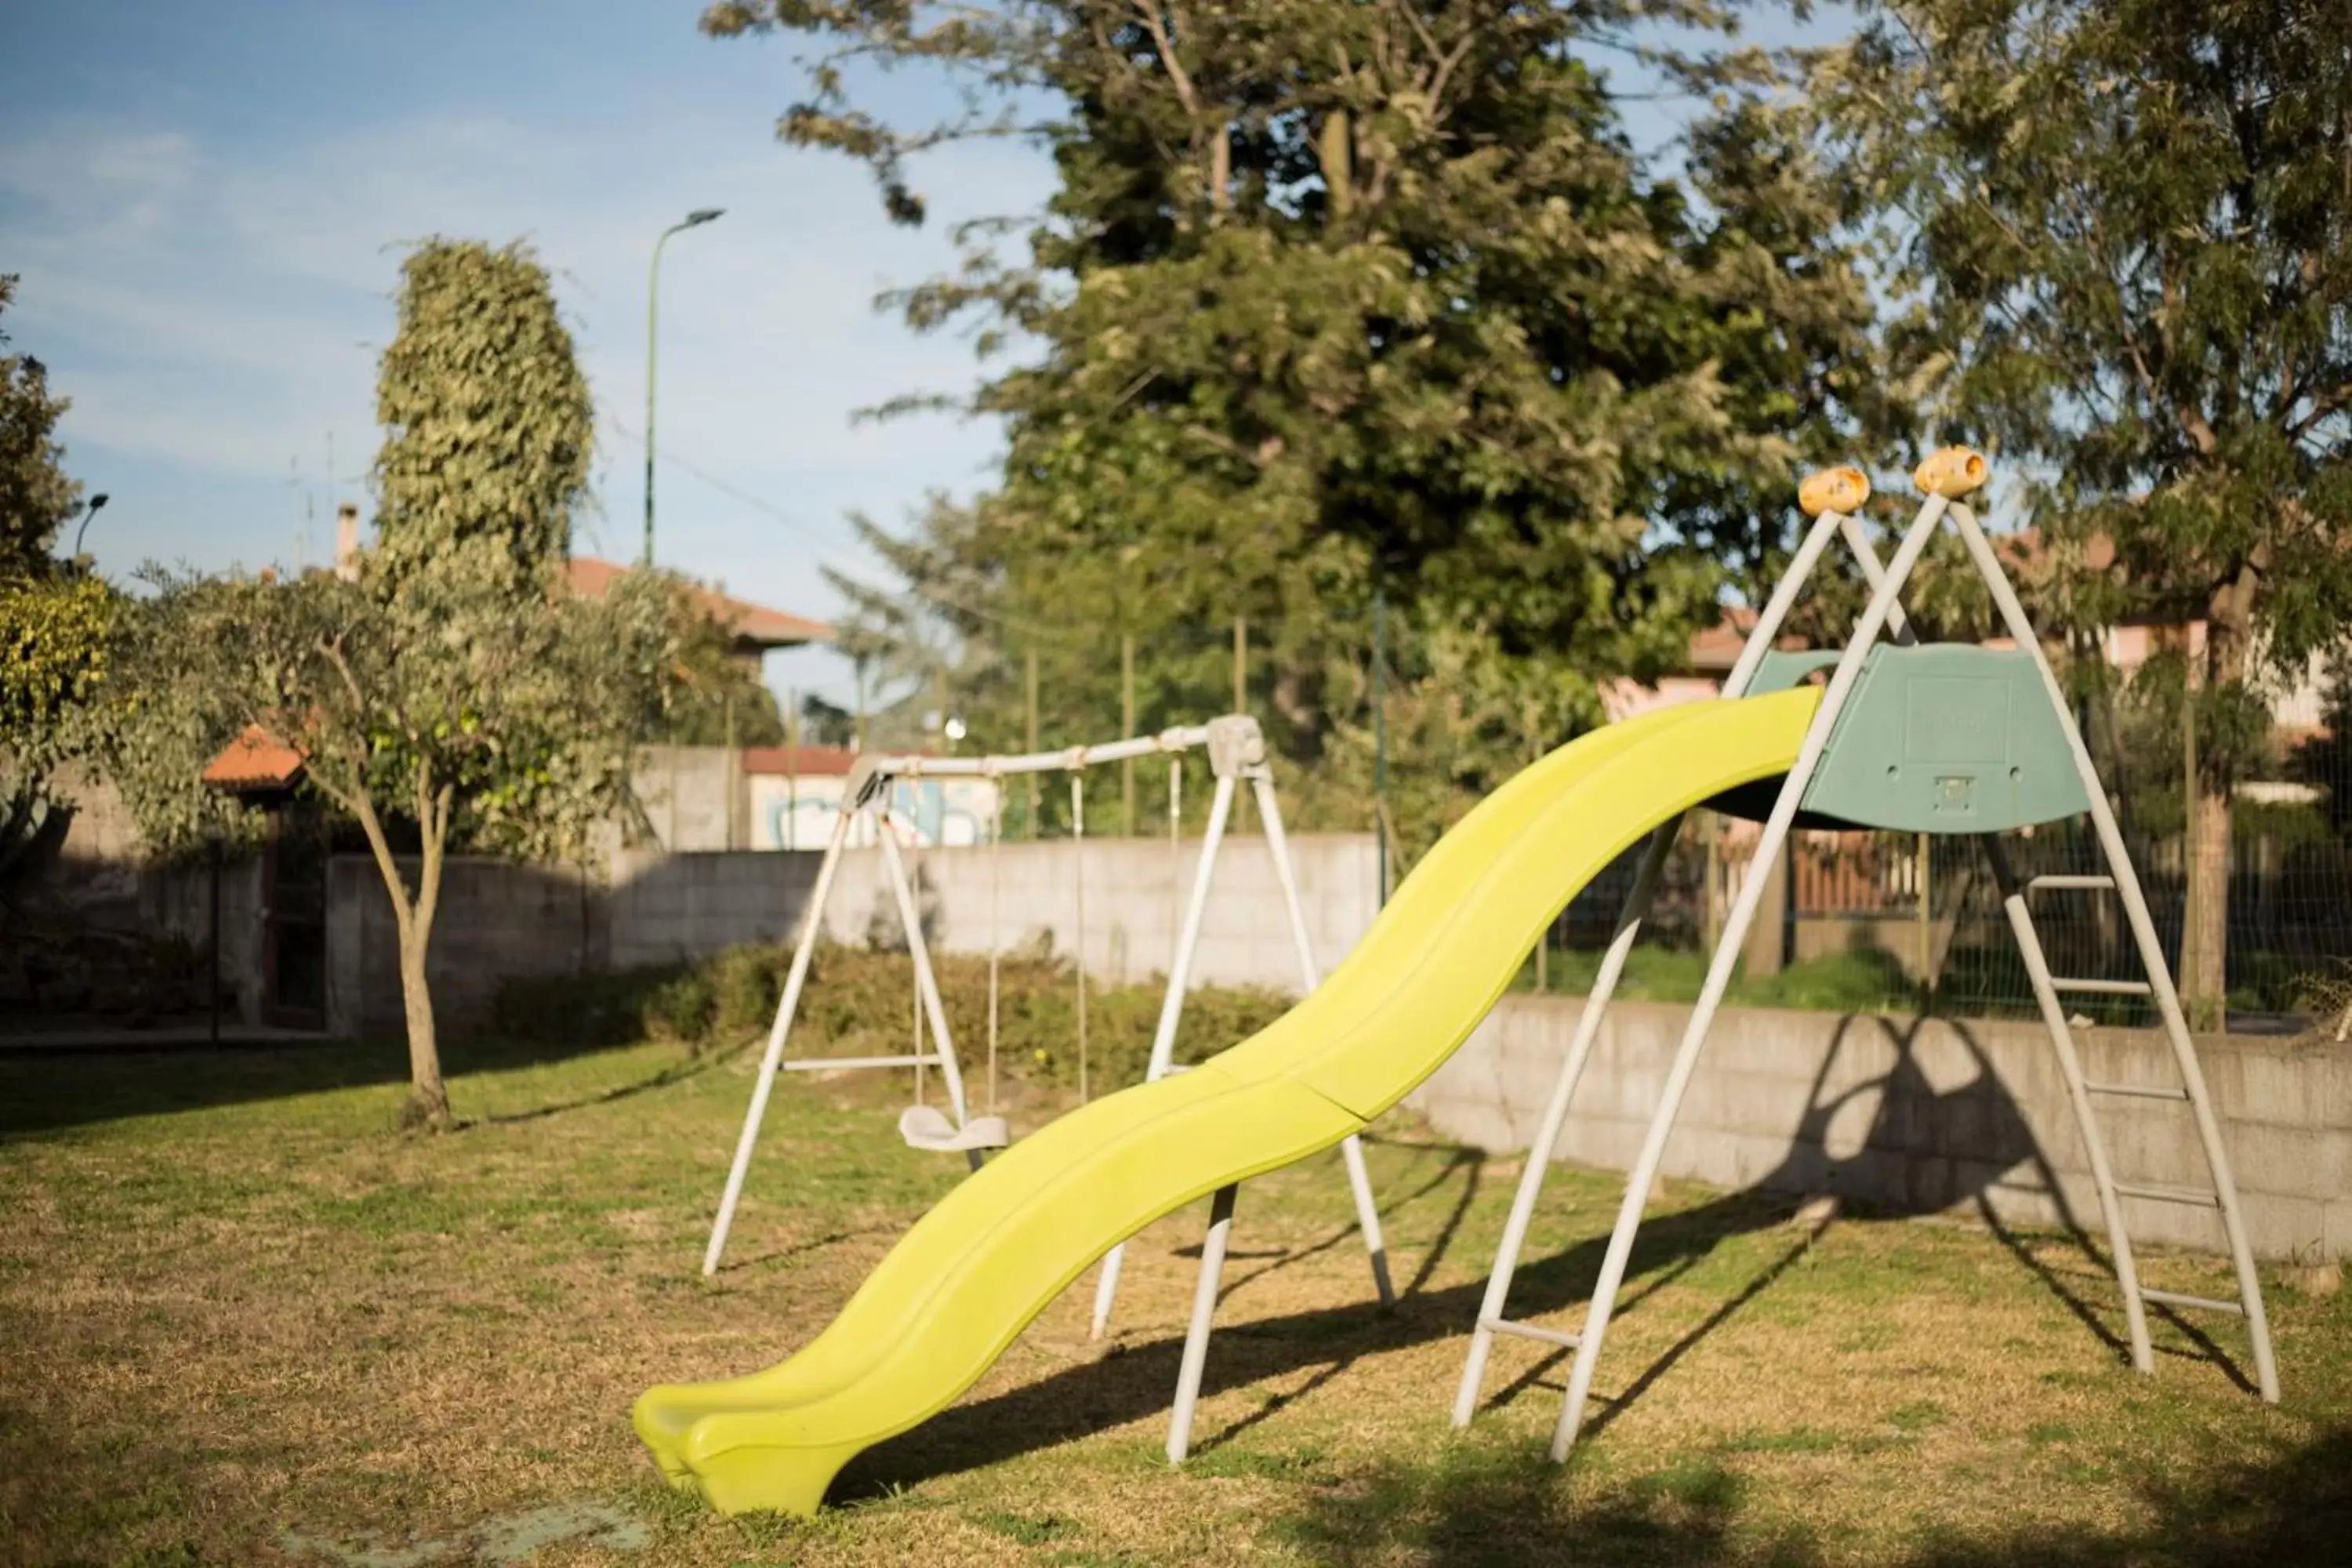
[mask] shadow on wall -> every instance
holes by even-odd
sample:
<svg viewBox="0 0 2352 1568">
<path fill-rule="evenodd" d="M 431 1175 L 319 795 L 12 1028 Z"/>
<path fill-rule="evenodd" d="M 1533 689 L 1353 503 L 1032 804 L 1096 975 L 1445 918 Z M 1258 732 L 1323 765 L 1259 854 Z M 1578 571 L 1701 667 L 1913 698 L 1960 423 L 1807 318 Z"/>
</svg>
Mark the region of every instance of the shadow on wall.
<svg viewBox="0 0 2352 1568">
<path fill-rule="evenodd" d="M 1879 1192 L 1869 1161 L 1962 1120 L 1990 1119 L 1965 1129 L 1969 1145 L 2030 1166 L 2051 1193 L 2073 1243 L 2100 1273 L 2111 1272 L 2107 1257 L 2068 1212 L 2047 1155 L 1968 1027 L 1953 1026 L 1978 1064 L 1975 1079 L 1939 1091 L 1915 1059 L 1921 1019 L 1849 1018 L 1820 1066 L 1791 1156 L 1748 1188 L 1655 1219 L 1639 1231 L 1618 1309 L 1623 1314 L 1695 1268 L 1727 1238 L 1788 1225 L 1807 1193 Z M 1469 1148 L 1446 1145 L 1443 1169 L 1413 1192 L 1383 1194 L 1382 1208 L 1394 1212 L 1460 1183 L 1435 1240 L 1391 1310 L 1360 1302 L 1220 1327 L 1211 1345 L 1204 1394 L 1311 1373 L 1302 1388 L 1258 1409 L 1232 1428 L 1198 1434 L 1194 1452 L 1206 1455 L 1370 1355 L 1467 1334 L 1484 1296 L 1484 1276 L 1443 1289 L 1428 1289 L 1479 1195 L 1483 1156 Z M 993 1462 L 1163 1413 L 1170 1404 L 1182 1342 L 1171 1336 L 948 1412 L 855 1460 L 836 1484 L 835 1496 L 862 1496 Z M 1877 1200 L 1862 1217 L 1905 1218 L 1972 1201 L 1992 1235 L 2124 1369 L 2128 1364 L 2119 1302 L 2111 1290 L 2086 1300 L 1993 1211 L 1993 1175 L 2010 1166 L 1949 1161 L 1943 1169 L 1984 1173 L 1970 1183 L 1915 1189 L 1905 1201 Z M 1815 1230 L 1805 1229 L 1705 1320 L 1644 1368 L 1615 1363 L 1622 1390 L 1585 1424 L 1588 1436 L 1601 1434 L 1699 1344 L 1770 1289 L 1812 1245 Z M 1602 1232 L 1552 1256 L 1522 1262 L 1510 1298 L 1511 1316 L 1530 1320 L 1588 1301 L 1609 1241 Z M 1851 1029 L 1884 1027 L 1896 1047 L 1894 1067 L 1885 1077 L 1832 1095 L 1824 1091 Z M 1832 1159 L 1820 1146 L 1839 1110 L 1865 1091 L 1881 1095 L 1871 1129 L 1854 1156 Z M 2251 1382 L 2200 1329 L 2152 1304 L 2151 1320 L 2168 1324 L 2194 1352 L 2159 1346 L 2159 1354 L 2194 1354 L 2217 1362 L 2242 1389 Z M 1489 1393 L 1486 1409 L 1499 1405 L 1564 1369 L 1570 1352 L 1558 1351 Z M 1261 1269 L 1267 1273 L 1349 1240 L 1352 1225 Z M 1249 1197 L 1243 1194 L 1238 1241 L 1245 1247 Z M 1450 1397 L 1451 1386 L 1428 1391 L 1433 1409 Z M 1223 1296 L 1259 1277 L 1234 1273 Z M 1508 1474 L 1475 1485 L 1515 1485 Z M 1430 1561 L 1489 1562 L 1478 1555 Z"/>
</svg>

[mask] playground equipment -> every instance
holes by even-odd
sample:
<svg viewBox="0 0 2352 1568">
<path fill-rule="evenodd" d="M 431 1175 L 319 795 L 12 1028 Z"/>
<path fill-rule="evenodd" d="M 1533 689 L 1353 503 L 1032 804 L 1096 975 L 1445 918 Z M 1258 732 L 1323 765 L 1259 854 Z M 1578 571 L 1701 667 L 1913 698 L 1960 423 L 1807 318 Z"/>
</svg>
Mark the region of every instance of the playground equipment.
<svg viewBox="0 0 2352 1568">
<path fill-rule="evenodd" d="M 1171 765 L 1171 845 L 1177 846 L 1181 758 L 1192 750 L 1205 750 L 1216 783 L 1196 869 L 1171 965 L 1146 1074 L 1148 1083 L 1181 1071 L 1171 1058 L 1209 897 L 1239 787 L 1247 784 L 1255 802 L 1285 903 L 1305 994 L 1316 989 L 1318 974 L 1260 727 L 1253 717 L 1233 715 L 1148 736 L 1048 752 L 964 758 L 878 755 L 860 760 L 848 781 L 809 900 L 703 1261 L 704 1275 L 715 1273 L 727 1241 L 777 1074 L 780 1070 L 915 1069 L 919 1100 L 899 1117 L 900 1136 L 913 1148 L 964 1154 L 976 1172 L 987 1149 L 1002 1148 L 1010 1141 L 1004 1120 L 994 1113 L 998 1040 L 1000 832 L 991 832 L 988 1048 L 989 1115 L 971 1116 L 960 1060 L 947 1020 L 906 859 L 886 821 L 876 834 L 884 872 L 913 963 L 917 1005 L 915 1048 L 907 1056 L 788 1059 L 784 1054 L 843 852 L 860 814 L 887 817 L 898 783 L 930 777 L 1007 777 L 1062 771 L 1070 774 L 1076 859 L 1077 1022 L 1081 1100 L 1087 1098 L 1082 773 L 1088 767 L 1155 754 L 1168 755 Z M 1377 1290 L 1384 1304 L 1393 1296 L 1378 1213 L 1358 1140 L 1349 1138 L 1342 1152 Z M 1105 1258 L 1092 1322 L 1096 1338 L 1104 1332 L 1115 1303 L 1121 1254 L 1115 1247 Z M 921 1073 L 938 1067 L 947 1092 L 948 1112 L 919 1102 Z"/>
<path fill-rule="evenodd" d="M 1475 1328 L 1452 1418 L 1458 1427 L 1473 1418 L 1494 1337 L 1506 1333 L 1573 1350 L 1575 1359 L 1549 1452 L 1563 1461 L 1580 1431 L 1594 1370 L 1649 1193 L 1685 1089 L 1760 901 L 1766 874 L 1797 821 L 1974 837 L 1982 844 L 2047 1031 L 2092 1173 L 2137 1372 L 2153 1373 L 2147 1306 L 2237 1313 L 2246 1319 L 2261 1397 L 2275 1403 L 2279 1390 L 2263 1300 L 2218 1121 L 2147 906 L 2098 774 L 2035 631 L 1966 499 L 1988 479 L 1984 458 L 1959 447 L 1928 457 L 1913 476 L 1926 501 L 1884 566 L 1855 516 L 1870 491 L 1865 476 L 1849 468 L 1812 477 L 1800 491 L 1801 507 L 1813 521 L 1726 680 L 1723 697 L 1763 701 L 1820 670 L 1828 678 L 1795 761 L 1776 785 L 1727 792 L 1714 806 L 1764 822 L 1752 872 L 1734 901 L 1630 1176 L 1581 1331 L 1571 1333 L 1506 1318 L 1507 1297 L 1559 1133 L 1680 822 L 1668 818 L 1654 835 L 1536 1131 Z M 2218 1210 L 2238 1282 L 2234 1303 L 2140 1286 L 2122 1202 L 2126 1199 Z M 2012 650 L 1916 644 L 1901 605 L 1900 590 L 1947 520 L 1956 527 L 2015 646 Z M 2093 1082 L 2084 1073 L 2061 993 L 2135 994 L 2153 998 L 2179 1071 L 2177 1088 Z M 2097 1097 L 2184 1100 L 2192 1113 L 2210 1174 L 2210 1190 L 2116 1180 L 2095 1114 Z M 2145 980 L 2054 977 L 2032 920 L 2029 895 L 2047 889 L 2110 891 L 2120 899 Z M 1835 534 L 1843 538 L 1872 594 L 1843 649 L 1794 655 L 1772 651 L 1779 628 Z M 2104 874 L 2018 879 L 1999 835 L 2008 830 L 2087 815 L 2107 868 Z"/>
<path fill-rule="evenodd" d="M 929 1417 L 970 1387 L 1027 1322 L 1097 1256 L 1183 1204 L 1213 1194 L 1166 1447 L 1172 1462 L 1186 1455 L 1238 1183 L 1341 1142 L 1388 1109 L 1455 1051 L 1515 975 L 1523 954 L 1579 888 L 1646 836 L 1650 847 L 1529 1155 L 1474 1338 L 1454 1419 L 1467 1421 L 1496 1333 L 1575 1349 L 1577 1358 L 1552 1452 L 1567 1453 L 1667 1133 L 1776 856 L 1799 816 L 1978 835 L 2088 811 L 2111 874 L 2018 884 L 1995 837 L 1985 837 L 2088 1149 L 2125 1297 L 2136 1367 L 2150 1370 L 2146 1304 L 2239 1310 L 2248 1319 L 2263 1395 L 2277 1397 L 2267 1325 L 2218 1128 L 2147 910 L 2097 780 L 2031 627 L 1964 499 L 1985 480 L 1983 459 L 1954 449 L 1932 457 L 1915 476 L 1927 499 L 1883 571 L 1853 516 L 1868 491 L 1858 470 L 1815 477 L 1801 498 L 1814 524 L 1754 630 L 1721 700 L 1668 708 L 1582 736 L 1527 769 L 1469 814 L 1431 850 L 1331 978 L 1271 1026 L 1184 1076 L 1158 1079 L 1078 1110 L 1004 1152 L 918 1221 L 820 1336 L 785 1362 L 734 1382 L 656 1386 L 636 1402 L 635 1426 L 667 1477 L 725 1510 L 813 1511 L 849 1457 Z M 1506 1320 L 1506 1296 L 1558 1131 L 1679 821 L 1698 805 L 1764 815 L 1756 868 L 1734 906 L 1628 1186 L 1582 1333 Z M 2057 993 L 2117 986 L 2052 979 L 2025 903 L 2032 886 L 2095 887 L 2121 896 L 2183 1079 L 2207 1152 L 2214 1187 L 2194 1198 L 2220 1210 L 2238 1269 L 2240 1301 L 2214 1302 L 2138 1287 L 2119 1200 L 2185 1202 L 2189 1194 L 2114 1181 L 2090 1111 L 2092 1094 L 2159 1092 L 2084 1081 Z M 2019 646 L 2014 654 L 1910 647 L 1897 596 L 1930 537 L 1948 517 L 1958 526 Z M 1872 590 L 1869 605 L 1819 689 L 1803 682 L 1823 658 L 1767 657 L 1790 604 L 1836 532 L 1852 545 Z"/>
</svg>

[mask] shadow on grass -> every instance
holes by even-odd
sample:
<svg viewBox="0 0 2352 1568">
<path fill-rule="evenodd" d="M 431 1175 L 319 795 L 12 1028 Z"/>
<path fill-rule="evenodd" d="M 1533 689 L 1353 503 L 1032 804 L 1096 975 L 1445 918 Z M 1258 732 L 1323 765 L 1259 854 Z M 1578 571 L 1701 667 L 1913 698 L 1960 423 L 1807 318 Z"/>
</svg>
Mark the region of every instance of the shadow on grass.
<svg viewBox="0 0 2352 1568">
<path fill-rule="evenodd" d="M 408 1077 L 405 1047 L 395 1040 L 107 1052 L 98 1056 L 0 1056 L 0 1142 L 120 1120 L 226 1108 L 244 1104 L 406 1083 Z M 474 1039 L 444 1045 L 441 1063 L 447 1077 L 516 1069 L 576 1059 L 611 1047 L 568 1047 Z M 653 1076 L 572 1101 L 481 1120 L 502 1122 L 532 1120 L 628 1097 L 692 1078 L 736 1053 L 719 1049 L 662 1069 Z M 455 1108 L 462 1121 L 467 1115 L 463 1084 L 454 1087 Z"/>
<path fill-rule="evenodd" d="M 1802 1194 L 1827 1193 L 1862 1200 L 1856 1217 L 1898 1217 L 1974 1203 L 1996 1237 L 2121 1363 L 2126 1354 L 2112 1286 L 2092 1300 L 2040 1258 L 2029 1237 L 1998 1219 L 1991 1187 L 2020 1164 L 2032 1172 L 2088 1269 L 2112 1279 L 2110 1262 L 2069 1210 L 2050 1158 L 1966 1025 L 1951 1025 L 1977 1069 L 1971 1079 L 1939 1089 L 1917 1059 L 1920 1021 L 1849 1017 L 1818 1070 L 1787 1159 L 1750 1188 L 1653 1221 L 1636 1232 L 1620 1315 L 1696 1267 L 1727 1238 L 1786 1223 Z M 1181 1346 L 1172 1335 L 1056 1373 L 1034 1384 L 949 1411 L 853 1462 L 837 1489 L 848 1496 L 965 1469 L 1159 1415 L 1168 1408 Z M 1224 1430 L 1196 1433 L 1195 1452 L 1207 1453 L 1324 1385 L 1366 1356 L 1467 1333 L 1482 1301 L 1484 1282 L 1427 1289 L 1474 1198 L 1481 1163 L 1473 1152 L 1457 1149 L 1417 1198 L 1467 1173 L 1435 1247 L 1391 1310 L 1363 1302 L 1220 1328 L 1210 1348 L 1204 1394 L 1307 1373 L 1305 1383 Z M 1762 1263 L 1741 1289 L 1645 1368 L 1633 1369 L 1614 1399 L 1603 1398 L 1586 1430 L 1595 1434 L 1658 1384 L 1693 1349 L 1773 1288 L 1812 1242 L 1806 1235 Z M 1510 1316 L 1529 1321 L 1588 1301 L 1608 1247 L 1603 1234 L 1519 1268 L 1509 1300 Z M 1893 1051 L 1891 1069 L 1832 1092 L 1836 1066 L 1856 1029 L 1880 1028 Z M 1871 1126 L 1853 1157 L 1831 1158 L 1823 1148 L 1833 1119 L 1859 1094 L 1878 1095 Z M 2209 1336 L 2165 1311 L 2195 1351 L 2244 1385 L 2244 1374 Z M 1541 1361 L 1488 1400 L 1496 1405 L 1535 1386 L 1566 1357 L 1561 1352 Z M 1905 1167 L 1925 1173 L 1890 1194 L 1886 1161 L 1891 1154 L 1918 1155 Z M 1350 1224 L 1304 1250 L 1323 1253 L 1356 1232 Z M 1959 1134 L 1944 1129 L 1964 1123 L 1970 1159 L 1953 1158 Z M 1285 1266 L 1262 1266 L 1239 1285 Z"/>
<path fill-rule="evenodd" d="M 1744 1518 L 1741 1478 L 1706 1456 L 1689 1456 L 1595 1497 L 1580 1497 L 1540 1455 L 1462 1447 L 1426 1464 L 1396 1463 L 1351 1486 L 1308 1489 L 1307 1508 L 1278 1527 L 1316 1563 L 1335 1565 L 1410 1563 L 1424 1568 L 1531 1568 L 1565 1563 L 1608 1565 L 1756 1563 L 1798 1568 L 1853 1554 L 1829 1552 L 1801 1525 Z M 1915 1568 L 1987 1568 L 2022 1562 L 2067 1568 L 2340 1563 L 2352 1531 L 2352 1431 L 2337 1430 L 2260 1464 L 2225 1469 L 2186 1487 L 2148 1481 L 2137 1489 L 2149 1516 L 2142 1525 L 2113 1533 L 2042 1524 L 1979 1536 L 1935 1535 L 1910 1549 L 1891 1546 L 1873 1559 Z"/>
</svg>

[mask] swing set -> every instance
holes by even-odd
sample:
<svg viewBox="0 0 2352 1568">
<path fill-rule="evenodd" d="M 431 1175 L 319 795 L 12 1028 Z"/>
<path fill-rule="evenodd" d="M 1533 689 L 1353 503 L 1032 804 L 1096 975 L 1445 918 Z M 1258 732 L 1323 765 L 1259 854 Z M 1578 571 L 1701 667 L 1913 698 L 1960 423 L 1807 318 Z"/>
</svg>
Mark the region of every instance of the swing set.
<svg viewBox="0 0 2352 1568">
<path fill-rule="evenodd" d="M 987 840 L 989 897 L 985 1110 L 973 1114 L 923 925 L 901 832 L 913 843 L 911 828 L 894 809 L 899 784 L 948 777 L 990 779 L 1064 772 L 1071 790 L 1073 952 L 1079 1097 L 1091 1099 L 1087 999 L 1084 773 L 1092 767 L 1158 755 L 1170 759 L 1170 854 L 1181 872 L 1181 810 L 1184 759 L 1204 752 L 1214 784 L 1200 852 L 1176 937 L 1144 1079 L 1151 1082 L 1188 1070 L 1172 1057 L 1216 867 L 1243 785 L 1255 804 L 1284 902 L 1303 996 L 1321 983 L 1260 727 L 1252 716 L 1234 714 L 1158 733 L 1051 752 L 964 758 L 881 754 L 858 759 L 848 779 L 801 922 L 794 950 L 703 1260 L 703 1274 L 715 1274 L 726 1246 L 777 1075 L 782 1071 L 914 1069 L 916 1100 L 900 1113 L 898 1132 L 910 1148 L 963 1154 L 972 1170 L 1012 1138 L 998 1107 L 1002 955 L 1002 795 L 992 810 Z M 844 854 L 860 816 L 874 819 L 882 873 L 913 963 L 914 1042 L 908 1055 L 792 1058 L 785 1051 Z M 1350 1135 L 1341 1151 L 1377 1293 L 1384 1305 L 1394 1300 L 1384 1241 L 1360 1142 Z M 1105 1255 L 1093 1310 L 1091 1334 L 1101 1337 L 1114 1310 L 1124 1247 Z M 948 1102 L 943 1110 L 925 1100 L 925 1074 L 939 1069 Z"/>
</svg>

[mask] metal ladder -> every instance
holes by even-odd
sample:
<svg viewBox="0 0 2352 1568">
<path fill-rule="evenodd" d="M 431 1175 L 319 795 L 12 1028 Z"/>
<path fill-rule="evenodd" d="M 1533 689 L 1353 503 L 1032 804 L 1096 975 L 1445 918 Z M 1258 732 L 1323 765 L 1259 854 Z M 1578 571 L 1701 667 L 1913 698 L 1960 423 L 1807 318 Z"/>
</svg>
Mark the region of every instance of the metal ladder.
<svg viewBox="0 0 2352 1568">
<path fill-rule="evenodd" d="M 2148 1306 L 2235 1314 L 2247 1321 L 2261 1397 L 2275 1403 L 2279 1391 L 2267 1317 L 2234 1181 L 2200 1062 L 2138 882 L 2102 795 L 2095 795 L 2093 818 L 2111 870 L 2103 874 L 2036 876 L 2021 883 L 1998 837 L 1984 840 L 2004 910 L 2031 980 L 2073 1108 L 2108 1237 L 2110 1257 L 2125 1308 L 2132 1364 L 2144 1374 L 2154 1370 L 2146 1311 Z M 2123 1199 L 2210 1209 L 2218 1212 L 2236 1273 L 2238 1300 L 2225 1300 L 2155 1289 L 2141 1284 L 2123 1207 Z M 2170 1085 L 2095 1080 L 2085 1076 L 2061 996 L 2064 993 L 2145 997 L 2155 1003 L 2177 1068 L 2178 1080 Z M 2056 890 L 2098 891 L 2120 897 L 2146 980 L 2071 979 L 2053 975 L 2032 917 L 2031 894 Z M 2204 1188 L 2116 1179 L 2097 1122 L 2097 1102 L 2115 1099 L 2186 1102 L 2194 1118 L 2211 1184 Z"/>
<path fill-rule="evenodd" d="M 2084 784 L 2107 874 L 2018 882 L 1998 835 L 1983 837 L 2008 919 L 2028 969 L 2092 1168 L 2126 1309 L 2134 1367 L 2144 1373 L 2154 1368 L 2146 1323 L 2147 1305 L 2240 1312 L 2248 1322 L 2261 1396 L 2274 1403 L 2279 1394 L 2267 1321 L 2232 1175 L 2199 1062 L 2149 912 L 2103 786 L 2029 618 L 1971 511 L 1959 500 L 1982 482 L 1982 460 L 1958 449 L 1932 457 L 1919 470 L 1926 500 L 1889 567 L 1883 566 L 1855 516 L 1869 487 L 1857 469 L 1814 476 L 1801 491 L 1801 507 L 1813 520 L 1722 688 L 1725 699 L 1746 693 L 1798 594 L 1836 533 L 1844 539 L 1871 589 L 1871 599 L 1828 680 L 1815 721 L 1766 822 L 1754 862 L 1721 933 L 1706 982 L 1671 1066 L 1625 1192 L 1582 1328 L 1571 1332 L 1507 1317 L 1507 1295 L 1549 1163 L 1613 991 L 1646 914 L 1681 818 L 1664 824 L 1653 837 L 1533 1138 L 1474 1331 L 1452 1418 L 1461 1427 L 1474 1417 L 1495 1337 L 1523 1338 L 1575 1352 L 1569 1386 L 1550 1447 L 1553 1460 L 1564 1460 L 1579 1432 L 1595 1367 L 1653 1180 L 1738 950 L 1757 913 L 1762 881 L 1780 852 L 1867 648 L 1885 632 L 1899 643 L 1913 640 L 1898 595 L 1933 533 L 1948 517 L 1956 525 L 2016 646 L 2032 653 Z M 2221 1216 L 2241 1292 L 2234 1303 L 2141 1287 L 2120 1207 L 2123 1198 L 2211 1205 Z M 2115 1182 L 2094 1112 L 2093 1094 L 2187 1100 L 2194 1114 L 2212 1182 L 2210 1191 Z M 2087 1081 L 2059 994 L 2060 990 L 2149 995 L 2156 1002 L 2179 1074 L 2178 1089 Z M 2104 888 L 2120 895 L 2147 981 L 2066 981 L 2053 977 L 2026 900 L 2031 889 Z M 1929 484 L 1933 465 L 1949 458 L 1969 462 L 1967 479 Z"/>
</svg>

